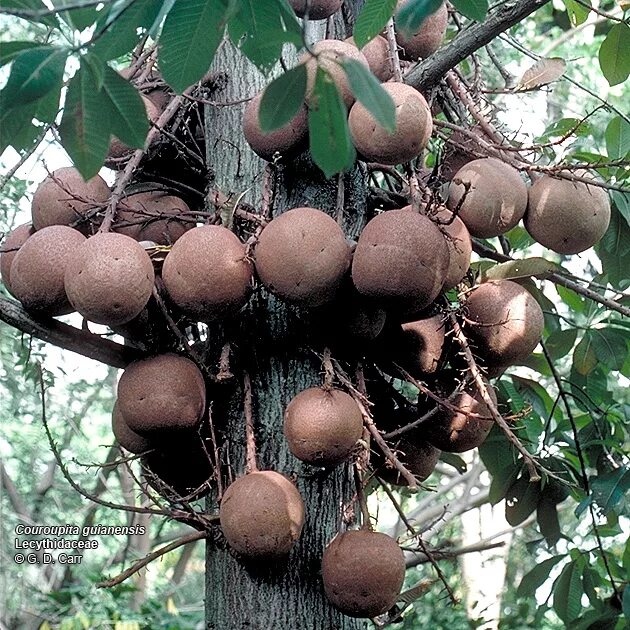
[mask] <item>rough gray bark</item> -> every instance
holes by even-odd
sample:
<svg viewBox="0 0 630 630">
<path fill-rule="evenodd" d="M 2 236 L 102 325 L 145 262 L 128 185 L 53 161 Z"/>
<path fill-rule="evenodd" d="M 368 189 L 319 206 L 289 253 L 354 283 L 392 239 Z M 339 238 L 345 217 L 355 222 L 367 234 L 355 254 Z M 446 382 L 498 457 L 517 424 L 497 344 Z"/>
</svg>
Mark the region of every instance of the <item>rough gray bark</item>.
<svg viewBox="0 0 630 630">
<path fill-rule="evenodd" d="M 294 478 L 306 504 L 306 521 L 302 536 L 285 563 L 254 568 L 242 565 L 221 540 L 207 543 L 206 576 L 206 628 L 217 630 L 286 630 L 356 630 L 366 627 L 365 621 L 344 617 L 330 605 L 324 595 L 319 573 L 322 551 L 340 527 L 341 505 L 354 495 L 351 469 L 347 466 L 324 472 L 305 466 L 289 453 L 282 432 L 284 409 L 292 397 L 305 388 L 322 384 L 322 363 L 309 348 L 308 329 L 297 311 L 260 289 L 255 294 L 237 329 L 225 332 L 232 343 L 232 370 L 237 376 L 233 392 L 226 401 L 215 401 L 212 420 L 230 440 L 222 456 L 236 476 L 243 474 L 245 458 L 245 439 L 242 390 L 239 384 L 242 371 L 247 370 L 252 380 L 254 420 L 259 468 L 279 471 Z M 208 158 L 215 169 L 215 185 L 223 191 L 248 191 L 248 202 L 259 203 L 261 195 L 261 176 L 264 166 L 245 144 L 240 127 L 243 106 L 229 107 L 209 107 L 206 114 Z M 336 215 L 337 180 L 327 181 L 305 156 L 284 167 L 278 167 L 273 216 L 293 207 L 309 205 Z M 214 100 L 233 101 L 252 95 L 262 87 L 262 76 L 229 46 L 225 44 L 216 59 L 214 71 L 225 72 L 223 89 L 212 96 Z M 364 221 L 366 209 L 366 180 L 364 171 L 357 169 L 345 177 L 345 198 L 344 226 L 351 237 Z M 209 509 L 216 509 L 210 500 Z"/>
</svg>

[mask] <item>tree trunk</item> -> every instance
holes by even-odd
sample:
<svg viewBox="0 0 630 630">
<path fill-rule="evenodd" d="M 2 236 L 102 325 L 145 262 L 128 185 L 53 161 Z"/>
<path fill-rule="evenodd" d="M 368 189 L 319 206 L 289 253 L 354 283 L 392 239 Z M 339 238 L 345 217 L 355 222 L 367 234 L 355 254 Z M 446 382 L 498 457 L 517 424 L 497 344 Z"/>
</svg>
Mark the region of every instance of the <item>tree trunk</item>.
<svg viewBox="0 0 630 630">
<path fill-rule="evenodd" d="M 351 465 L 341 466 L 331 471 L 322 471 L 304 465 L 290 454 L 283 436 L 283 412 L 290 399 L 303 389 L 322 383 L 322 364 L 310 347 L 307 325 L 298 311 L 271 296 L 263 289 L 257 289 L 242 320 L 224 335 L 231 345 L 233 390 L 225 401 L 216 400 L 212 410 L 213 423 L 228 440 L 221 457 L 235 477 L 243 474 L 245 458 L 245 423 L 243 413 L 242 374 L 246 369 L 252 380 L 254 422 L 259 467 L 284 473 L 295 480 L 305 502 L 306 522 L 301 537 L 285 564 L 267 563 L 256 568 L 246 567 L 235 558 L 223 540 L 208 541 L 206 565 L 206 628 L 216 630 L 285 630 L 352 630 L 366 627 L 366 622 L 345 617 L 330 605 L 324 595 L 320 575 L 321 554 L 340 526 L 342 504 L 349 502 L 355 493 Z M 225 107 L 209 106 L 206 112 L 206 143 L 209 163 L 215 168 L 215 184 L 221 191 L 248 192 L 246 200 L 260 206 L 263 165 L 245 143 L 241 128 L 243 106 Z M 306 155 L 284 166 L 274 167 L 275 181 L 272 210 L 274 216 L 293 207 L 308 205 L 336 215 L 338 180 L 326 181 Z M 213 96 L 214 101 L 231 102 L 254 95 L 265 83 L 263 78 L 230 44 L 224 44 L 215 60 L 214 71 L 219 73 L 221 87 Z M 345 176 L 345 209 L 343 220 L 348 236 L 354 237 L 366 219 L 366 179 L 364 170 L 358 168 Z M 217 505 L 210 499 L 207 507 L 214 511 Z"/>
</svg>

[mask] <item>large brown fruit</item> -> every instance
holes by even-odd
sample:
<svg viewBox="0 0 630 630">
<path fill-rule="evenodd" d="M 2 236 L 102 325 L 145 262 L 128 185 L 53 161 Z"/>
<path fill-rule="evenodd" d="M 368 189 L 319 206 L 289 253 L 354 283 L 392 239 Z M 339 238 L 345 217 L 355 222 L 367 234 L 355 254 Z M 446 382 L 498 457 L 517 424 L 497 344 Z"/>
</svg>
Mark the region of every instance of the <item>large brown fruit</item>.
<svg viewBox="0 0 630 630">
<path fill-rule="evenodd" d="M 351 257 L 351 248 L 341 228 L 333 218 L 320 210 L 304 207 L 291 209 L 274 219 L 262 230 L 254 251 L 256 270 L 263 284 L 271 291 L 287 301 L 306 307 L 316 307 L 332 300 L 337 292 L 350 265 Z"/>
<path fill-rule="evenodd" d="M 594 185 L 547 176 L 543 176 L 534 183 L 529 191 L 528 209 L 524 221 L 525 226 L 530 235 L 540 244 L 560 254 L 575 254 L 585 251 L 597 243 L 604 235 L 609 225 L 611 212 L 609 198 L 605 190 Z M 579 172 L 580 177 L 589 176 L 586 172 Z"/>
<path fill-rule="evenodd" d="M 441 314 L 431 317 L 402 324 L 402 335 L 400 341 L 400 347 L 401 363 L 414 375 L 422 376 L 437 371 L 443 351 L 445 339 L 445 326 Z"/>
<path fill-rule="evenodd" d="M 28 310 L 45 315 L 56 316 L 72 312 L 73 308 L 64 289 L 64 274 L 71 263 L 76 250 L 86 241 L 85 236 L 75 229 L 66 226 L 54 225 L 39 230 L 29 237 L 16 254 L 12 261 L 9 275 L 13 294 L 23 305 Z"/>
<path fill-rule="evenodd" d="M 401 83 L 387 83 L 382 86 L 390 95 L 396 108 L 396 126 L 394 132 L 390 133 L 376 121 L 372 115 L 362 103 L 356 102 L 351 109 L 349 117 L 349 126 L 353 141 L 357 149 L 364 158 L 370 161 L 393 165 L 409 161 L 417 157 L 427 145 L 432 132 L 432 119 L 429 107 L 424 97 L 416 89 Z"/>
<path fill-rule="evenodd" d="M 322 68 L 329 74 L 339 90 L 345 104 L 348 108 L 354 103 L 355 98 L 350 87 L 342 64 L 345 59 L 352 59 L 369 67 L 367 60 L 363 54 L 354 46 L 346 42 L 332 39 L 318 41 L 312 48 L 313 52 L 317 54 L 317 59 L 309 51 L 300 57 L 300 63 L 305 63 L 307 71 L 307 100 L 311 106 L 316 106 L 311 97 L 315 83 L 318 66 Z"/>
<path fill-rule="evenodd" d="M 36 230 L 53 225 L 62 225 L 69 226 L 75 224 L 79 230 L 86 234 L 91 234 L 93 225 L 97 223 L 96 219 L 88 220 L 84 217 L 88 212 L 106 203 L 110 195 L 110 191 L 104 180 L 98 175 L 86 182 L 77 170 L 73 167 L 65 167 L 56 170 L 39 185 L 33 196 L 31 208 L 33 225 Z"/>
<path fill-rule="evenodd" d="M 115 231 L 131 237 L 138 241 L 151 241 L 157 244 L 166 245 L 171 245 L 187 231 L 196 226 L 189 215 L 182 220 L 181 213 L 191 212 L 189 206 L 180 198 L 161 191 L 150 191 L 131 195 L 122 200 L 118 206 Z"/>
<path fill-rule="evenodd" d="M 327 467 L 336 465 L 348 459 L 362 434 L 363 426 L 361 410 L 352 397 L 340 390 L 330 390 L 314 387 L 302 391 L 291 400 L 286 409 L 284 419 L 284 432 L 290 450 L 295 457 L 310 464 Z"/>
<path fill-rule="evenodd" d="M 527 358 L 533 351 L 541 339 L 544 327 L 544 318 L 542 310 L 538 303 L 530 293 L 520 285 L 510 280 L 497 280 L 484 283 L 469 293 L 466 303 L 468 317 L 467 332 L 473 344 L 473 348 L 485 361 L 486 365 L 492 367 L 512 365 Z"/>
<path fill-rule="evenodd" d="M 112 137 L 106 159 L 108 162 L 112 160 L 122 160 L 122 158 L 127 158 L 131 156 L 135 150 L 131 148 L 116 137 Z M 147 117 L 151 123 L 155 123 L 159 118 L 161 113 L 157 105 L 149 98 L 143 95 L 141 96 L 145 109 Z"/>
<path fill-rule="evenodd" d="M 389 81 L 393 76 L 393 71 L 389 56 L 389 47 L 386 39 L 381 36 L 377 36 L 366 44 L 360 49 L 367 61 L 371 72 L 382 82 Z M 352 36 L 344 41 L 356 47 L 356 44 Z"/>
<path fill-rule="evenodd" d="M 469 186 L 464 200 L 459 208 L 458 215 L 465 224 L 472 236 L 483 238 L 495 237 L 508 231 L 518 223 L 525 213 L 528 197 L 527 186 L 515 168 L 496 158 L 483 158 L 470 162 L 457 172 L 451 184 L 447 204 L 450 210 L 456 209 Z"/>
<path fill-rule="evenodd" d="M 384 613 L 394 605 L 404 581 L 405 573 L 405 561 L 403 553 L 395 540 L 386 534 L 364 530 L 351 530 L 336 536 L 324 551 L 322 559 L 322 577 L 326 595 L 333 605 L 346 615 L 353 617 L 374 617 Z"/>
<path fill-rule="evenodd" d="M 112 430 L 117 441 L 120 446 L 130 452 L 136 454 L 140 454 L 150 450 L 153 446 L 152 442 L 144 436 L 141 435 L 131 429 L 122 414 L 119 407 L 118 402 L 115 402 L 112 414 Z"/>
<path fill-rule="evenodd" d="M 484 442 L 494 423 L 487 406 L 473 384 L 470 390 L 461 392 L 449 402 L 461 411 L 453 411 L 440 407 L 438 413 L 423 426 L 426 438 L 434 446 L 444 451 L 449 452 L 461 453 L 478 447 Z M 496 406 L 497 402 L 496 395 L 491 385 L 486 381 L 487 391 Z M 469 416 L 470 413 L 478 414 L 482 417 Z"/>
<path fill-rule="evenodd" d="M 194 228 L 183 235 L 175 244 L 165 259 L 162 272 L 164 283 L 171 299 L 187 316 L 198 321 L 210 321 L 235 315 L 247 303 L 252 283 L 252 268 L 245 256 L 245 246 L 233 232 L 221 226 L 205 225 Z"/>
<path fill-rule="evenodd" d="M 118 384 L 118 407 L 129 428 L 136 432 L 149 437 L 171 432 L 190 430 L 198 427 L 205 412 L 206 394 L 203 376 L 195 364 L 187 358 L 173 354 L 163 354 L 131 363 L 124 371 Z"/>
<path fill-rule="evenodd" d="M 308 131 L 308 111 L 306 106 L 302 106 L 294 117 L 282 127 L 270 132 L 262 132 L 259 121 L 259 109 L 262 98 L 262 93 L 255 96 L 246 106 L 243 117 L 243 132 L 246 140 L 254 152 L 267 161 L 273 161 L 277 155 L 281 157 L 291 156 L 304 147 Z"/>
<path fill-rule="evenodd" d="M 399 310 L 419 310 L 430 304 L 440 293 L 448 270 L 449 256 L 447 244 L 441 232 L 430 219 L 423 215 L 405 210 L 390 210 L 379 215 L 368 223 L 360 235 L 352 262 L 352 277 L 357 290 L 361 293 L 380 302 L 387 307 Z"/>
<path fill-rule="evenodd" d="M 420 482 L 425 481 L 432 473 L 441 455 L 441 451 L 437 448 L 428 442 L 419 440 L 415 437 L 404 437 L 396 443 L 395 448 L 398 458 L 405 466 L 416 478 Z M 378 460 L 380 464 L 375 473 L 383 480 L 394 485 L 401 486 L 407 486 L 408 482 L 396 469 L 388 465 L 384 462 L 382 456 Z"/>
<path fill-rule="evenodd" d="M 409 37 L 405 37 L 401 32 L 397 32 L 396 39 L 402 50 L 402 54 L 409 59 L 415 60 L 428 57 L 432 54 L 441 46 L 447 29 L 448 19 L 448 10 L 445 2 L 436 11 L 428 16 L 422 23 L 420 28 L 416 33 Z M 408 3 L 403 1 L 398 3 L 399 8 Z"/>
<path fill-rule="evenodd" d="M 319 20 L 327 18 L 335 13 L 340 8 L 343 3 L 343 0 L 289 0 L 289 3 L 293 8 L 295 12 L 300 18 L 304 17 L 308 7 L 308 18 L 312 20 Z"/>
<path fill-rule="evenodd" d="M 222 530 L 230 547 L 247 560 L 279 558 L 287 555 L 300 536 L 304 522 L 304 506 L 301 495 L 294 484 L 283 475 L 273 471 L 252 472 L 239 478 L 227 488 L 220 505 L 220 522 Z"/>
<path fill-rule="evenodd" d="M 151 297 L 154 283 L 154 271 L 151 259 L 139 243 L 125 235 L 113 233 L 100 233 L 88 239 L 78 247 L 68 263 L 65 274 L 65 286 L 68 297 L 75 309 L 88 320 L 110 326 L 120 325 L 129 322 L 141 312 Z"/>
<path fill-rule="evenodd" d="M 10 276 L 11 265 L 18 251 L 26 241 L 34 232 L 32 225 L 29 223 L 17 227 L 9 233 L 4 241 L 0 246 L 0 276 L 2 281 L 9 293 L 15 297 L 11 287 Z"/>
</svg>

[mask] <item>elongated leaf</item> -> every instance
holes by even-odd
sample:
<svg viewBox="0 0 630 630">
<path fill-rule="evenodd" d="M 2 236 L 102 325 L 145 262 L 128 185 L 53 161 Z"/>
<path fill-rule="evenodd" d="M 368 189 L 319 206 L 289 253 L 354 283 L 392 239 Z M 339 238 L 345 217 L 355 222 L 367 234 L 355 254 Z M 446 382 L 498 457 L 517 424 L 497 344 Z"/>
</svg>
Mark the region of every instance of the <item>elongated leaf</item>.
<svg viewBox="0 0 630 630">
<path fill-rule="evenodd" d="M 84 179 L 88 179 L 97 174 L 104 161 L 109 145 L 110 138 L 109 121 L 103 124 L 103 102 L 92 73 L 87 65 L 82 64 L 79 70 L 71 80 L 68 88 L 64 112 L 59 128 L 63 145 Z"/>
<path fill-rule="evenodd" d="M 353 31 L 353 36 L 355 43 L 360 49 L 373 39 L 383 30 L 396 8 L 397 0 L 366 0 L 357 18 Z"/>
<path fill-rule="evenodd" d="M 517 590 L 518 597 L 528 597 L 533 596 L 539 587 L 543 585 L 545 581 L 549 578 L 551 571 L 556 564 L 566 557 L 563 555 L 558 555 L 547 559 L 539 563 L 522 578 Z"/>
<path fill-rule="evenodd" d="M 539 501 L 537 508 L 537 520 L 541 533 L 545 538 L 549 546 L 555 545 L 559 540 L 561 536 L 560 526 L 558 516 L 556 503 L 546 498 L 544 498 Z"/>
<path fill-rule="evenodd" d="M 307 84 L 307 74 L 305 65 L 301 64 L 282 74 L 269 84 L 265 90 L 261 99 L 259 109 L 259 124 L 263 132 L 270 132 L 282 127 L 291 121 L 303 106 Z"/>
<path fill-rule="evenodd" d="M 337 87 L 330 75 L 323 69 L 319 67 L 316 74 L 316 78 L 309 111 L 309 129 L 311 154 L 315 162 L 328 178 L 335 174 L 350 168 L 354 163 L 356 154 L 350 138 L 347 119 L 347 110 Z"/>
<path fill-rule="evenodd" d="M 394 103 L 390 95 L 385 90 L 377 79 L 366 66 L 355 60 L 347 59 L 342 64 L 352 91 L 357 100 L 366 108 L 378 123 L 390 133 L 394 132 L 396 128 L 396 111 Z"/>
<path fill-rule="evenodd" d="M 42 46 L 39 43 L 30 41 L 7 41 L 0 43 L 0 66 L 11 63 L 18 54 L 24 50 L 35 48 Z"/>
<path fill-rule="evenodd" d="M 579 567 L 577 561 L 573 561 L 566 565 L 554 585 L 553 592 L 553 607 L 561 620 L 567 624 L 576 619 L 579 615 L 582 609 L 581 600 L 582 595 L 581 580 L 581 567 Z"/>
<path fill-rule="evenodd" d="M 589 332 L 593 341 L 594 349 L 597 359 L 613 370 L 621 370 L 628 355 L 628 348 L 627 335 L 616 329 L 612 328 L 592 328 Z"/>
<path fill-rule="evenodd" d="M 97 7 L 76 8 L 76 0 L 52 0 L 54 7 L 61 9 L 66 6 L 74 6 L 73 10 L 60 11 L 59 14 L 63 20 L 72 28 L 79 31 L 82 31 L 95 22 L 98 14 Z"/>
<path fill-rule="evenodd" d="M 599 476 L 592 480 L 593 501 L 603 509 L 604 513 L 608 513 L 616 507 L 623 497 L 630 489 L 630 469 L 623 467 Z"/>
<path fill-rule="evenodd" d="M 489 268 L 483 275 L 484 279 L 510 279 L 531 277 L 544 278 L 558 269 L 557 264 L 540 257 L 534 257 L 521 260 L 502 263 Z"/>
<path fill-rule="evenodd" d="M 587 330 L 582 339 L 575 348 L 573 355 L 573 366 L 580 375 L 588 375 L 597 365 L 598 361 L 595 353 L 592 338 Z"/>
<path fill-rule="evenodd" d="M 605 136 L 608 155 L 610 159 L 624 158 L 630 151 L 630 124 L 620 116 L 616 116 L 610 122 L 607 127 Z"/>
<path fill-rule="evenodd" d="M 452 3 L 458 11 L 468 18 L 479 21 L 480 22 L 484 20 L 488 11 L 488 0 L 452 0 Z"/>
<path fill-rule="evenodd" d="M 628 52 L 630 49 L 630 26 L 624 23 L 618 23 L 613 25 L 604 41 L 602 43 L 598 54 L 600 67 L 609 84 L 613 86 L 624 82 L 630 73 L 630 55 Z"/>
<path fill-rule="evenodd" d="M 517 526 L 526 520 L 529 515 L 533 513 L 537 506 L 540 495 L 540 482 L 534 483 L 530 482 L 527 473 L 518 479 L 507 492 L 506 497 L 505 511 L 506 519 L 511 526 Z"/>
<path fill-rule="evenodd" d="M 4 106 L 10 108 L 17 105 L 22 105 L 37 100 L 58 84 L 63 76 L 68 50 L 50 46 L 42 46 L 23 51 L 17 55 L 13 63 L 10 76 L 3 90 L 4 95 Z"/>
<path fill-rule="evenodd" d="M 624 589 L 622 597 L 622 609 L 623 613 L 627 619 L 630 619 L 630 584 L 627 584 Z"/>
<path fill-rule="evenodd" d="M 570 21 L 573 26 L 577 26 L 585 22 L 589 15 L 590 9 L 579 3 L 575 0 L 564 0 L 564 2 Z"/>
<path fill-rule="evenodd" d="M 559 359 L 567 355 L 572 349 L 575 343 L 577 336 L 577 329 L 571 327 L 570 329 L 554 331 L 547 339 L 545 342 L 545 346 L 553 360 Z"/>
<path fill-rule="evenodd" d="M 534 65 L 524 72 L 516 87 L 517 90 L 526 90 L 531 89 L 545 85 L 557 80 L 563 75 L 566 70 L 566 63 L 562 58 L 555 57 L 553 58 L 547 58 L 539 59 Z"/>
<path fill-rule="evenodd" d="M 50 13 L 48 7 L 40 0 L 2 0 L 2 8 L 24 9 L 42 13 L 41 17 L 29 17 L 28 20 L 32 22 L 38 22 L 53 28 L 59 28 L 59 23 L 55 14 Z"/>
<path fill-rule="evenodd" d="M 397 29 L 407 36 L 417 33 L 425 19 L 439 9 L 442 4 L 442 0 L 408 0 L 399 10 L 396 15 L 396 25 Z"/>
<path fill-rule="evenodd" d="M 166 19 L 160 39 L 159 54 L 160 69 L 166 82 L 178 93 L 182 93 L 186 88 L 200 80 L 208 71 L 224 32 L 225 24 L 224 18 L 227 8 L 225 0 L 177 0 Z"/>
</svg>

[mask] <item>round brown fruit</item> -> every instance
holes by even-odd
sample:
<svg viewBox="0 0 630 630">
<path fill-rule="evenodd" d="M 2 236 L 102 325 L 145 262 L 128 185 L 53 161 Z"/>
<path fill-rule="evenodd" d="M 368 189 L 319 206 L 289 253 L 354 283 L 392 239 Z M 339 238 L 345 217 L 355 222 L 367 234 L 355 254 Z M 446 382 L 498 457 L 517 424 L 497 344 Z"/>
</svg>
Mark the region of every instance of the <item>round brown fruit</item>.
<svg viewBox="0 0 630 630">
<path fill-rule="evenodd" d="M 603 188 L 581 182 L 544 176 L 534 182 L 529 191 L 528 209 L 524 220 L 525 228 L 536 241 L 545 247 L 561 254 L 575 254 L 585 251 L 597 243 L 607 231 L 610 220 L 611 210 L 608 195 Z M 577 172 L 580 177 L 593 177 L 585 172 Z"/>
<path fill-rule="evenodd" d="M 489 238 L 503 234 L 516 226 L 525 213 L 528 195 L 526 185 L 515 168 L 496 158 L 482 158 L 470 162 L 458 171 L 454 177 L 450 187 L 447 205 L 451 211 L 459 207 L 458 215 L 465 224 L 472 236 L 482 238 Z M 459 204 L 465 193 L 465 199 Z M 466 193 L 466 186 L 470 187 Z"/>
<path fill-rule="evenodd" d="M 398 310 L 419 310 L 429 305 L 440 293 L 448 270 L 449 256 L 447 244 L 441 232 L 430 219 L 423 215 L 405 210 L 392 210 L 380 214 L 369 222 L 360 235 L 352 262 L 352 279 L 358 291 L 362 294 L 378 301 L 387 307 Z"/>
<path fill-rule="evenodd" d="M 118 407 L 129 428 L 138 433 L 149 437 L 171 432 L 190 430 L 198 427 L 205 412 L 206 393 L 203 376 L 195 364 L 187 358 L 173 354 L 163 354 L 131 363 L 122 374 L 118 386 Z"/>
<path fill-rule="evenodd" d="M 34 232 L 31 223 L 18 226 L 8 234 L 6 238 L 0 247 L 0 276 L 2 281 L 9 293 L 15 297 L 11 287 L 10 276 L 11 265 L 18 251 L 26 241 Z"/>
<path fill-rule="evenodd" d="M 444 233 L 446 242 L 449 250 L 449 266 L 443 289 L 445 291 L 452 289 L 459 284 L 469 270 L 470 266 L 472 251 L 472 243 L 469 231 L 464 223 L 458 216 L 453 219 L 452 213 L 445 208 L 441 207 L 436 213 L 431 215 L 432 219 L 439 221 L 438 226 L 440 230 Z"/>
<path fill-rule="evenodd" d="M 303 390 L 291 400 L 286 409 L 284 419 L 284 431 L 291 453 L 300 460 L 317 466 L 332 467 L 348 459 L 362 434 L 363 426 L 361 410 L 352 397 L 340 390 L 331 390 L 316 387 Z"/>
<path fill-rule="evenodd" d="M 402 324 L 402 336 L 400 342 L 401 363 L 414 375 L 424 375 L 434 373 L 438 368 L 443 351 L 445 339 L 445 325 L 441 315 Z"/>
<path fill-rule="evenodd" d="M 114 405 L 112 416 L 112 430 L 117 442 L 121 447 L 134 454 L 141 454 L 151 449 L 153 445 L 147 438 L 139 434 L 131 429 L 120 411 L 117 401 Z"/>
<path fill-rule="evenodd" d="M 150 258 L 141 245 L 130 237 L 114 233 L 100 233 L 88 239 L 78 247 L 68 263 L 65 274 L 65 287 L 69 300 L 76 310 L 87 319 L 93 322 L 110 326 L 125 324 L 141 313 L 151 296 L 154 284 L 154 269 Z"/>
<path fill-rule="evenodd" d="M 364 530 L 351 530 L 336 536 L 324 551 L 322 559 L 322 575 L 325 593 L 330 602 L 345 615 L 364 618 L 377 616 L 384 613 L 394 605 L 404 581 L 405 573 L 405 559 L 402 551 L 394 539 L 383 533 Z"/>
<path fill-rule="evenodd" d="M 303 147 L 308 131 L 308 111 L 305 105 L 301 107 L 296 115 L 282 127 L 270 132 L 262 132 L 259 121 L 259 109 L 263 93 L 254 97 L 246 106 L 243 117 L 243 132 L 246 140 L 254 152 L 267 161 L 273 161 L 276 155 L 283 157 L 290 156 L 296 153 Z"/>
<path fill-rule="evenodd" d="M 396 37 L 397 42 L 402 50 L 402 55 L 409 59 L 414 60 L 428 57 L 432 54 L 441 46 L 447 29 L 448 21 L 448 12 L 446 3 L 443 3 L 435 12 L 426 17 L 418 31 L 410 37 L 405 37 L 401 32 L 397 32 Z M 403 1 L 398 3 L 399 8 L 407 3 Z"/>
<path fill-rule="evenodd" d="M 130 157 L 135 150 L 131 148 L 123 142 L 114 136 L 111 140 L 106 159 L 107 165 L 115 166 L 116 164 L 110 161 L 118 161 Z M 148 120 L 152 123 L 156 123 L 160 116 L 160 111 L 156 104 L 149 98 L 143 95 L 142 98 Z"/>
<path fill-rule="evenodd" d="M 386 39 L 381 36 L 377 36 L 366 44 L 360 50 L 365 57 L 372 73 L 382 82 L 389 81 L 393 76 L 393 72 L 389 57 L 389 47 Z M 357 47 L 353 37 L 345 39 L 345 42 Z"/>
<path fill-rule="evenodd" d="M 300 536 L 304 522 L 304 506 L 301 495 L 293 483 L 283 475 L 273 471 L 261 471 L 248 474 L 238 479 L 228 487 L 222 499 L 219 512 L 221 528 L 230 547 L 243 557 L 250 560 L 261 559 L 280 558 L 287 555 Z"/>
<path fill-rule="evenodd" d="M 312 48 L 313 52 L 319 56 L 316 57 L 308 51 L 300 57 L 300 63 L 305 63 L 307 71 L 307 102 L 309 102 L 314 88 L 318 66 L 323 69 L 330 75 L 339 90 L 345 104 L 348 108 L 354 103 L 355 98 L 350 87 L 344 70 L 341 64 L 346 59 L 351 59 L 369 67 L 367 60 L 363 54 L 354 46 L 346 42 L 332 39 L 318 41 Z"/>
<path fill-rule="evenodd" d="M 110 191 L 104 180 L 98 175 L 86 182 L 78 171 L 72 167 L 65 167 L 56 170 L 43 181 L 39 185 L 33 196 L 31 208 L 33 226 L 36 231 L 51 225 L 61 225 L 70 226 L 76 223 L 78 229 L 86 235 L 92 233 L 92 225 L 97 222 L 92 219 L 88 220 L 85 216 L 89 211 L 106 203 L 110 195 Z"/>
<path fill-rule="evenodd" d="M 162 276 L 166 288 L 171 299 L 187 316 L 197 321 L 210 321 L 235 315 L 247 303 L 252 283 L 252 268 L 246 257 L 245 246 L 232 231 L 222 226 L 204 225 L 192 229 L 185 233 L 174 245 L 164 261 Z"/>
<path fill-rule="evenodd" d="M 308 18 L 311 20 L 321 20 L 329 17 L 339 10 L 344 0 L 288 0 L 298 17 L 304 18 L 308 7 Z"/>
<path fill-rule="evenodd" d="M 440 406 L 436 415 L 427 422 L 425 428 L 425 437 L 433 445 L 443 451 L 459 453 L 471 450 L 479 446 L 484 442 L 494 423 L 492 416 L 480 393 L 472 386 L 472 390 L 465 390 L 454 397 L 450 403 L 461 411 L 453 411 Z M 491 399 L 496 406 L 497 402 L 496 395 L 491 385 L 486 381 L 486 386 Z M 471 413 L 477 414 L 481 417 L 470 416 Z"/>
<path fill-rule="evenodd" d="M 485 361 L 487 365 L 493 367 L 512 365 L 526 359 L 540 342 L 544 327 L 544 318 L 542 310 L 535 298 L 522 286 L 510 280 L 497 280 L 483 283 L 469 293 L 466 303 L 468 318 L 467 331 L 476 351 Z"/>
<path fill-rule="evenodd" d="M 117 210 L 115 231 L 131 237 L 138 241 L 150 241 L 162 245 L 171 245 L 187 231 L 196 226 L 189 216 L 182 220 L 178 220 L 179 214 L 190 212 L 188 205 L 180 198 L 161 191 L 151 191 L 128 196 L 120 202 Z"/>
<path fill-rule="evenodd" d="M 401 83 L 388 83 L 383 85 L 384 90 L 390 94 L 396 108 L 395 130 L 391 134 L 377 122 L 365 106 L 361 102 L 354 103 L 349 116 L 349 128 L 356 148 L 366 160 L 391 165 L 399 164 L 416 158 L 426 146 L 432 133 L 432 117 L 426 100 L 417 90 Z"/>
<path fill-rule="evenodd" d="M 408 438 L 404 437 L 396 443 L 396 452 L 399 459 L 411 473 L 415 476 L 418 481 L 423 482 L 431 475 L 441 455 L 441 451 L 426 441 L 421 441 L 415 438 Z M 384 463 L 376 470 L 376 474 L 385 481 L 391 484 L 399 486 L 407 486 L 408 482 L 396 469 Z"/>
<path fill-rule="evenodd" d="M 254 251 L 255 265 L 260 280 L 269 290 L 285 300 L 305 307 L 316 307 L 333 300 L 351 263 L 351 248 L 341 228 L 333 218 L 320 210 L 306 207 L 290 209 L 273 220 L 262 230 Z"/>
<path fill-rule="evenodd" d="M 9 275 L 13 293 L 27 310 L 53 317 L 74 311 L 64 288 L 64 273 L 72 262 L 75 252 L 86 240 L 85 236 L 78 231 L 67 226 L 53 225 L 39 230 L 29 237 L 16 254 L 12 261 Z"/>
</svg>

